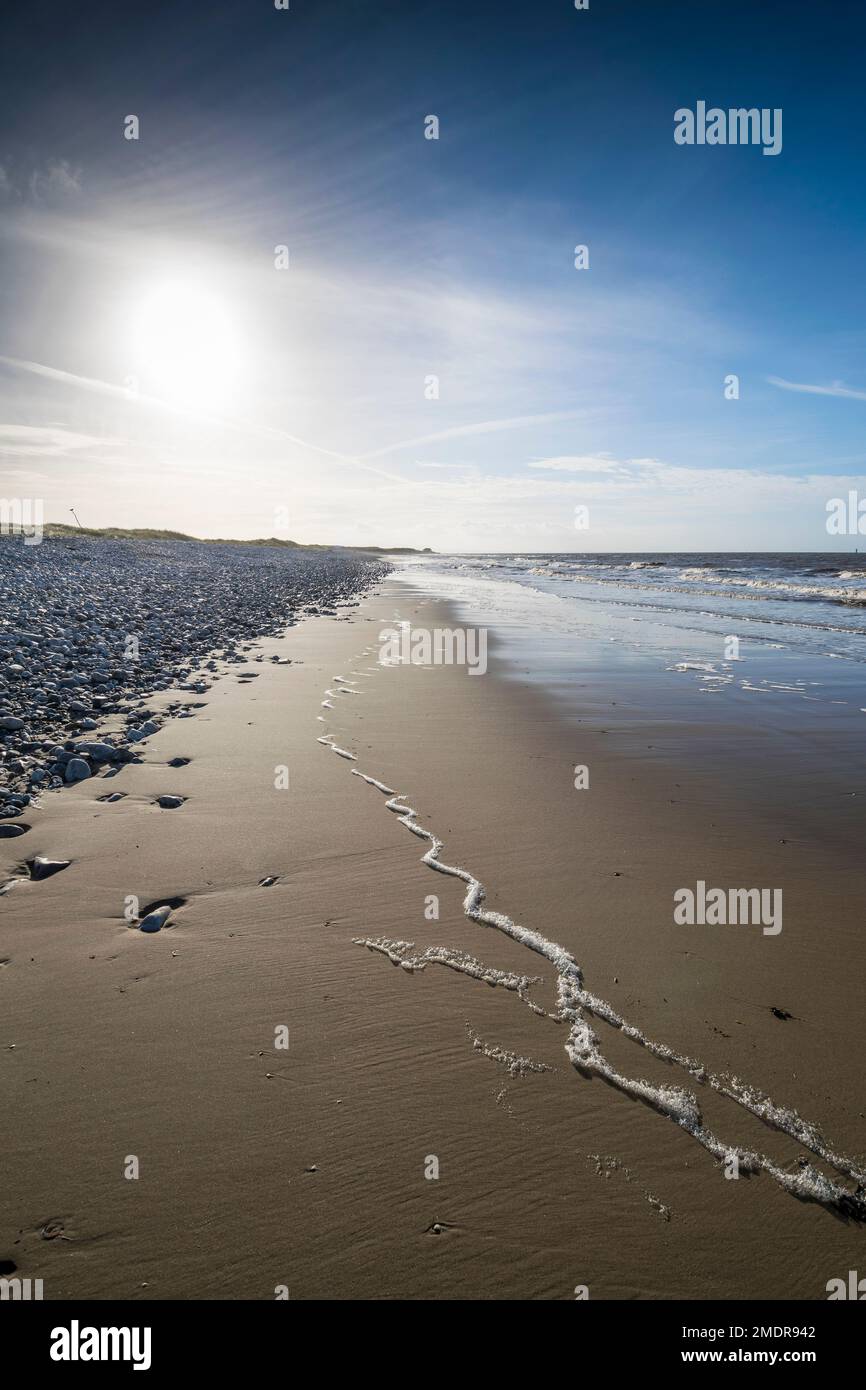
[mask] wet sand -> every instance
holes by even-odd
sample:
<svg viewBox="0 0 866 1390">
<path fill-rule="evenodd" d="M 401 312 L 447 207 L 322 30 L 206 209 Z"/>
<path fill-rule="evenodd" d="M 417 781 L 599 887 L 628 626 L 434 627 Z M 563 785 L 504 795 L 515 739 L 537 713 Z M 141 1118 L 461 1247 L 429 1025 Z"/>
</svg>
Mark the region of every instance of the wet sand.
<svg viewBox="0 0 866 1390">
<path fill-rule="evenodd" d="M 258 649 L 293 661 L 231 667 L 192 719 L 170 721 L 143 745 L 146 762 L 47 797 L 26 838 L 26 852 L 72 859 L 71 867 L 41 883 L 21 883 L 0 900 L 1 1063 L 9 1126 L 0 1182 L 0 1256 L 44 1283 L 45 1298 L 271 1299 L 284 1287 L 291 1298 L 572 1298 L 579 1284 L 594 1298 L 825 1298 L 827 1281 L 863 1264 L 864 1227 L 836 1205 L 797 1199 L 766 1171 L 734 1180 L 694 1137 L 655 1107 L 570 1064 L 550 960 L 463 913 L 466 884 L 420 862 L 427 848 L 353 769 L 396 789 L 444 843 L 441 858 L 482 880 L 490 907 L 573 953 L 589 989 L 648 1037 L 763 1092 L 818 1126 L 836 1153 L 856 1160 L 866 1147 L 860 1080 L 863 862 L 831 837 L 793 841 L 784 804 L 753 814 L 736 785 L 705 774 L 698 759 L 666 764 L 625 757 L 601 728 L 576 726 L 536 688 L 501 679 L 495 648 L 485 677 L 454 667 L 377 667 L 378 632 L 398 613 L 419 626 L 453 626 L 449 610 L 389 580 L 346 621 L 309 619 Z M 841 1185 L 841 1176 L 798 1142 L 600 1020 L 590 1022 L 618 1075 L 696 1093 L 705 1123 L 725 1144 L 758 1151 L 794 1177 L 807 1159 Z M 753 927 L 674 926 L 673 891 L 698 880 L 784 888 L 784 930 L 774 938 Z M 462 953 L 505 975 L 544 977 L 522 993 L 435 962 L 410 972 L 355 941 L 362 937 Z M 131 929 L 122 915 L 129 894 L 143 904 L 183 897 L 169 928 L 150 936 Z M 0 866 L 15 871 L 22 844 L 0 842 Z M 189 798 L 175 811 L 152 805 L 163 792 Z M 589 765 L 590 789 L 574 789 L 574 765 Z M 329 735 L 358 762 L 336 756 L 316 739 Z M 114 790 L 128 794 L 113 806 L 94 799 Z M 289 790 L 273 786 L 281 766 L 289 768 Z M 288 1050 L 274 1047 L 279 1029 L 289 1029 Z"/>
</svg>

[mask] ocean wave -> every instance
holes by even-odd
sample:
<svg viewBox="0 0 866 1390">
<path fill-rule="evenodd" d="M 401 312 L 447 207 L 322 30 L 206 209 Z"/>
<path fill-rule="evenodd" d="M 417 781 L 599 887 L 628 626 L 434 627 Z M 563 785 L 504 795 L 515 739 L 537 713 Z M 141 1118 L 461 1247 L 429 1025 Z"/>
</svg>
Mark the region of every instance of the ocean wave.
<svg viewBox="0 0 866 1390">
<path fill-rule="evenodd" d="M 750 575 L 696 566 L 683 569 L 669 569 L 654 562 L 634 562 L 626 566 L 589 566 L 558 561 L 555 565 L 535 566 L 530 572 L 537 577 L 576 582 L 583 580 L 612 587 L 626 587 L 623 581 L 627 572 L 652 570 L 650 578 L 642 587 L 673 594 L 679 593 L 695 597 L 751 597 L 796 602 L 823 602 L 854 607 L 866 607 L 866 587 L 844 587 L 847 582 L 866 578 L 866 571 L 844 571 L 838 574 L 839 583 L 834 586 L 756 575 Z M 666 571 L 660 584 L 651 582 L 654 574 L 663 567 Z"/>
</svg>

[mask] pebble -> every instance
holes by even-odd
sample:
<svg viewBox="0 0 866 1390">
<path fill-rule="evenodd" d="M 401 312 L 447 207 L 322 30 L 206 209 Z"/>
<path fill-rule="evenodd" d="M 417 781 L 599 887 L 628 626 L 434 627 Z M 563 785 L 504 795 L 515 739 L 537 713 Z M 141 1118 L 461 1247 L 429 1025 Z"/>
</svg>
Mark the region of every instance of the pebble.
<svg viewBox="0 0 866 1390">
<path fill-rule="evenodd" d="M 172 909 L 168 906 L 161 906 L 147 915 L 139 924 L 139 930 L 148 933 L 154 933 L 160 931 L 166 924 L 170 918 Z"/>
<path fill-rule="evenodd" d="M 16 824 L 8 824 L 0 825 L 0 839 L 8 839 L 15 838 L 25 833 L 30 827 L 21 823 Z"/>
<path fill-rule="evenodd" d="M 38 784 L 41 792 L 66 785 L 68 765 L 78 752 L 98 763 L 127 762 L 134 756 L 128 746 L 103 756 L 68 742 L 75 731 L 99 732 L 108 717 L 129 726 L 122 743 L 134 745 L 156 731 L 160 724 L 141 706 L 151 693 L 176 688 L 203 693 L 209 686 L 200 677 L 203 663 L 212 673 L 225 663 L 248 663 L 245 650 L 255 638 L 281 635 L 303 612 L 330 612 L 380 580 L 391 568 L 385 561 L 347 552 L 295 550 L 279 547 L 47 536 L 39 546 L 26 546 L 15 536 L 0 535 L 0 591 L 3 595 L 3 619 L 0 625 L 0 780 L 14 789 Z M 131 657 L 129 638 L 136 638 L 138 652 Z M 191 709 L 176 710 L 178 717 L 192 717 Z"/>
<path fill-rule="evenodd" d="M 182 806 L 186 798 L 180 796 L 164 794 L 158 797 L 158 805 L 164 809 L 176 809 Z"/>
<path fill-rule="evenodd" d="M 127 737 L 129 742 L 133 743 L 141 741 L 158 731 L 159 726 L 152 721 L 148 721 L 139 728 L 132 728 L 127 731 Z"/>
<path fill-rule="evenodd" d="M 87 761 L 82 758 L 74 757 L 67 762 L 65 770 L 65 779 L 68 783 L 80 781 L 91 777 L 91 769 Z"/>
<path fill-rule="evenodd" d="M 110 744 L 103 742 L 81 742 L 76 745 L 76 751 L 97 762 L 109 762 L 120 756 L 123 751 Z"/>
</svg>

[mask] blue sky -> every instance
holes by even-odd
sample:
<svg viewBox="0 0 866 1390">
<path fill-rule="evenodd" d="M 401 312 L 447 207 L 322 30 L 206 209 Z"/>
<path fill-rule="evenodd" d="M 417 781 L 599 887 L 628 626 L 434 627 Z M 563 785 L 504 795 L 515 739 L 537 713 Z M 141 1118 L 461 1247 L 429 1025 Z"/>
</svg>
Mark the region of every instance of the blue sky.
<svg viewBox="0 0 866 1390">
<path fill-rule="evenodd" d="M 265 3 L 71 7 L 49 2 L 7 26 L 12 77 L 1 94 L 0 496 L 42 496 L 48 518 L 66 521 L 70 505 L 91 525 L 174 526 L 200 535 L 289 535 L 305 540 L 431 545 L 439 549 L 848 549 L 825 532 L 826 500 L 866 484 L 863 235 L 862 12 L 857 4 L 594 0 L 580 13 L 571 0 L 363 3 L 293 0 L 287 13 Z M 782 108 L 784 148 L 676 146 L 673 112 L 701 100 L 718 107 Z M 589 245 L 590 269 L 574 270 L 575 244 Z M 139 116 L 139 140 L 123 139 L 125 116 Z M 439 116 L 439 140 L 424 140 L 426 115 Z M 274 268 L 275 246 L 289 246 L 289 270 Z M 739 376 L 740 399 L 725 400 L 724 379 Z M 588 507 L 589 529 L 575 531 L 574 508 Z M 438 400 L 424 395 L 429 376 L 438 377 Z"/>
</svg>

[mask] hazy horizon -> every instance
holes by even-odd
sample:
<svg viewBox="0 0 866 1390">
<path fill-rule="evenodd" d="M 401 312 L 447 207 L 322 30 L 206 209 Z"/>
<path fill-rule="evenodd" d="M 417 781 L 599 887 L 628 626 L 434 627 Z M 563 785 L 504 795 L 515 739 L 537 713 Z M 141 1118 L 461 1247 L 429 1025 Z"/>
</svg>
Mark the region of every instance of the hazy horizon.
<svg viewBox="0 0 866 1390">
<path fill-rule="evenodd" d="M 293 537 L 220 535 L 200 535 L 179 532 L 175 527 L 127 527 L 109 523 L 103 528 L 80 527 L 81 533 L 85 538 L 95 539 L 91 532 L 97 531 L 100 538 L 112 531 L 129 532 L 133 538 L 139 533 L 165 531 L 166 537 L 207 544 L 223 542 L 230 544 L 275 544 L 288 547 L 346 548 L 394 553 L 405 551 L 420 555 L 428 554 L 443 557 L 513 555 L 520 553 L 515 549 L 490 548 L 440 549 L 430 546 L 410 546 L 399 540 L 390 544 L 377 542 L 334 542 L 326 538 L 300 542 Z M 714 555 L 744 556 L 803 555 L 842 557 L 859 553 L 859 547 L 850 544 L 836 548 L 829 546 L 822 549 L 792 549 L 766 547 L 759 549 L 740 549 L 733 547 L 722 549 L 703 548 L 694 550 L 636 547 L 627 550 L 584 547 L 566 547 L 560 551 L 522 547 L 524 553 L 543 555 L 571 554 L 597 557 L 621 555 L 681 556 L 688 555 L 708 557 Z M 45 517 L 44 527 L 59 526 L 68 527 L 74 539 L 78 529 L 72 524 Z"/>
</svg>

